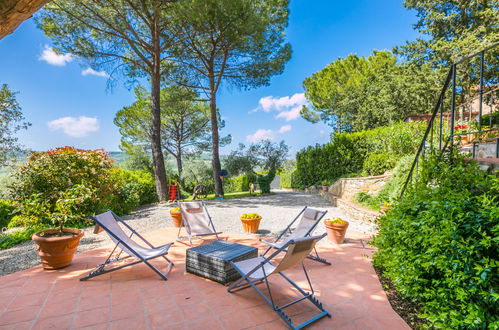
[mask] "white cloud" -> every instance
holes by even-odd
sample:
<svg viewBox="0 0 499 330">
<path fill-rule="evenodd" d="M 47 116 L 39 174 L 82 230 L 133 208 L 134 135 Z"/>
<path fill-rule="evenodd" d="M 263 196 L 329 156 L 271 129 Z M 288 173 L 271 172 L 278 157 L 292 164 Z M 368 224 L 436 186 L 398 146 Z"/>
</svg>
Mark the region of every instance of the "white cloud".
<svg viewBox="0 0 499 330">
<path fill-rule="evenodd" d="M 64 133 L 72 137 L 83 137 L 88 135 L 88 133 L 98 131 L 99 127 L 99 123 L 97 118 L 88 117 L 84 116 L 77 117 L 64 117 L 51 121 L 50 120 L 47 124 L 50 130 L 63 130 Z"/>
<path fill-rule="evenodd" d="M 271 140 L 271 141 L 275 140 L 275 135 L 273 131 L 272 130 L 258 129 L 256 132 L 246 137 L 246 141 L 251 143 L 255 143 L 264 140 Z"/>
<path fill-rule="evenodd" d="M 72 54 L 57 54 L 50 46 L 46 45 L 45 45 L 41 55 L 40 54 L 39 60 L 45 61 L 46 62 L 52 65 L 59 66 L 64 66 L 68 63 L 72 61 L 74 58 Z"/>
<path fill-rule="evenodd" d="M 276 118 L 282 118 L 286 120 L 286 121 L 290 121 L 298 119 L 300 117 L 300 113 L 302 108 L 302 105 L 298 106 L 297 106 L 288 111 L 283 111 L 278 114 L 277 114 Z"/>
<path fill-rule="evenodd" d="M 109 76 L 109 74 L 107 72 L 103 71 L 96 71 L 89 67 L 81 72 L 81 73 L 83 76 L 92 75 L 100 77 L 108 78 Z"/>
<path fill-rule="evenodd" d="M 276 118 L 282 118 L 288 121 L 294 120 L 300 118 L 300 112 L 303 106 L 307 104 L 307 101 L 305 97 L 304 93 L 296 93 L 291 96 L 286 96 L 278 98 L 271 96 L 267 96 L 260 99 L 258 107 L 250 111 L 250 113 L 262 110 L 265 112 L 269 112 L 274 111 L 278 112 Z"/>
<path fill-rule="evenodd" d="M 290 125 L 285 125 L 281 127 L 280 128 L 278 132 L 281 134 L 283 134 L 284 133 L 292 130 L 292 126 Z"/>
</svg>

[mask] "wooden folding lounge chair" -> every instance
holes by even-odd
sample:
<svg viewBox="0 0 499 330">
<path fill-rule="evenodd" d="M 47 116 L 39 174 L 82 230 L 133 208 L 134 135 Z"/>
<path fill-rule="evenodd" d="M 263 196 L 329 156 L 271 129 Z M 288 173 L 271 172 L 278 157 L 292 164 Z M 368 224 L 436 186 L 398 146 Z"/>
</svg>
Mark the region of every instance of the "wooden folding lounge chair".
<svg viewBox="0 0 499 330">
<path fill-rule="evenodd" d="M 318 240 L 322 239 L 327 234 L 317 236 L 309 236 L 290 240 L 268 258 L 262 256 L 238 262 L 231 262 L 231 265 L 241 274 L 242 278 L 234 282 L 228 287 L 228 291 L 232 293 L 237 290 L 247 288 L 251 285 L 257 292 L 287 324 L 291 329 L 300 329 L 326 316 L 331 317 L 331 314 L 323 307 L 321 302 L 314 295 L 314 291 L 309 277 L 303 263 L 304 259 L 308 256 Z M 278 306 L 274 301 L 268 279 L 272 275 L 279 274 L 287 280 L 303 296 L 284 305 Z M 301 301 L 307 299 L 319 309 L 320 313 L 298 325 L 294 325 L 290 316 L 285 313 L 284 309 Z M 293 267 L 301 263 L 310 289 L 307 293 L 282 272 Z M 279 263 L 274 264 L 270 261 L 279 254 L 280 253 L 286 251 L 286 253 Z M 268 294 L 268 298 L 256 285 L 265 282 Z"/>
<path fill-rule="evenodd" d="M 192 238 L 215 235 L 218 240 L 220 238 L 217 236 L 223 232 L 217 232 L 214 226 L 211 218 L 205 205 L 202 201 L 198 201 L 194 202 L 179 202 L 179 205 L 187 236 L 180 236 L 181 226 L 179 229 L 177 237 L 178 242 L 187 238 L 189 241 L 189 245 L 192 245 Z"/>
<path fill-rule="evenodd" d="M 166 257 L 169 249 L 173 243 L 169 243 L 158 247 L 154 247 L 144 238 L 112 211 L 108 211 L 91 218 L 96 222 L 95 234 L 99 232 L 103 229 L 110 237 L 112 241 L 116 244 L 104 263 L 97 265 L 89 274 L 79 279 L 82 281 L 107 273 L 114 271 L 143 262 L 159 275 L 162 279 L 167 280 L 167 275 L 173 266 L 173 262 Z M 148 261 L 162 256 L 168 263 L 167 269 L 164 274 Z M 108 269 L 107 267 L 117 262 L 134 257 L 133 261 Z M 136 242 L 131 238 L 134 235 L 141 239 L 146 245 L 146 247 Z M 119 223 L 125 226 L 132 234 L 128 235 L 124 232 Z M 117 256 L 112 258 L 114 252 L 119 249 Z M 121 257 L 122 252 L 126 252 L 127 256 Z"/>
<path fill-rule="evenodd" d="M 264 255 L 272 249 L 279 249 L 292 239 L 296 239 L 306 237 L 311 235 L 320 221 L 326 214 L 328 210 L 322 211 L 310 208 L 309 209 L 306 205 L 301 211 L 278 237 L 275 241 L 272 242 L 261 239 L 260 241 L 270 246 L 268 248 L 263 254 Z M 314 246 L 314 253 L 307 256 L 309 259 L 329 265 L 332 264 L 325 259 L 320 257 Z M 291 229 L 292 225 L 300 218 L 298 224 L 294 230 Z M 289 234 L 288 237 L 284 235 Z"/>
</svg>

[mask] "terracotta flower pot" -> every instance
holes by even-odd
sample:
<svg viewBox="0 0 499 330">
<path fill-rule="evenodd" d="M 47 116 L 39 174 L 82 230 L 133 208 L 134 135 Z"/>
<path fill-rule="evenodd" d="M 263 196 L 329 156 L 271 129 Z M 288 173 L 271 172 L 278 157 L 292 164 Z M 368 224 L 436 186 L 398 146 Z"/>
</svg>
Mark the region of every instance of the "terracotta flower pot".
<svg viewBox="0 0 499 330">
<path fill-rule="evenodd" d="M 33 234 L 32 239 L 37 245 L 37 253 L 40 257 L 44 269 L 57 269 L 65 267 L 71 264 L 74 254 L 76 251 L 80 240 L 84 233 L 82 229 L 73 229 L 65 228 L 62 230 L 66 233 L 71 233 L 74 235 L 60 236 L 47 236 L 58 232 L 58 229 L 49 229 Z M 43 233 L 43 237 L 39 235 Z"/>
<path fill-rule="evenodd" d="M 257 233 L 258 231 L 260 222 L 262 218 L 261 217 L 253 219 L 245 219 L 241 217 L 242 227 L 243 225 L 243 231 L 249 233 Z"/>
<path fill-rule="evenodd" d="M 180 211 L 171 211 L 170 209 L 170 213 L 172 220 L 172 221 L 175 227 L 182 227 L 183 225 L 183 221 L 182 216 Z"/>
<path fill-rule="evenodd" d="M 344 242 L 345 236 L 349 223 L 347 222 L 343 224 L 336 223 L 332 223 L 328 221 L 323 222 L 325 223 L 328 239 L 332 242 L 337 244 L 341 244 Z"/>
</svg>

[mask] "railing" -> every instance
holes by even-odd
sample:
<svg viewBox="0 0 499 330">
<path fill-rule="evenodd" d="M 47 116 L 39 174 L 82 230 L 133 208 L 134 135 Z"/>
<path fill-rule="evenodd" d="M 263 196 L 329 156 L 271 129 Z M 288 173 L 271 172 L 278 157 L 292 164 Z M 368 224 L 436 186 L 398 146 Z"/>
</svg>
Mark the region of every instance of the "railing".
<svg viewBox="0 0 499 330">
<path fill-rule="evenodd" d="M 427 152 L 443 155 L 444 151 L 451 146 L 472 143 L 471 149 L 472 157 L 476 158 L 476 148 L 481 142 L 495 140 L 496 146 L 495 157 L 499 159 L 499 126 L 494 121 L 494 114 L 498 115 L 499 109 L 499 43 L 497 43 L 452 64 L 447 74 L 433 110 L 423 137 L 401 192 L 401 197 L 412 182 L 417 181 L 420 161 Z M 484 116 L 488 116 L 488 123 L 483 121 Z M 448 107 L 449 111 L 444 111 Z"/>
</svg>

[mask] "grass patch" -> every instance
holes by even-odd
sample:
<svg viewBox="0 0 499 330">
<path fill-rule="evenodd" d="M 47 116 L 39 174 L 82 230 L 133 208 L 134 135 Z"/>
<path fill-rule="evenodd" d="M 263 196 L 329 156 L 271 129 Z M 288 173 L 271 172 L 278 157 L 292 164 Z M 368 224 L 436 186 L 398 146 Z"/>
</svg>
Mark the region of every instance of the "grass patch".
<svg viewBox="0 0 499 330">
<path fill-rule="evenodd" d="M 36 225 L 38 226 L 29 227 L 14 231 L 10 233 L 4 234 L 0 234 L 0 250 L 8 249 L 17 244 L 21 243 L 25 241 L 29 241 L 34 233 L 49 228 L 44 225 Z"/>
<path fill-rule="evenodd" d="M 257 193 L 249 194 L 251 193 L 244 191 L 246 192 L 239 192 L 225 193 L 224 195 L 224 199 L 233 199 L 240 198 L 253 197 L 262 196 L 262 194 L 261 193 Z M 196 200 L 215 200 L 215 196 L 214 194 L 210 194 L 205 198 L 200 198 Z M 191 196 L 184 200 L 186 201 L 190 201 L 192 200 L 192 196 Z"/>
</svg>

